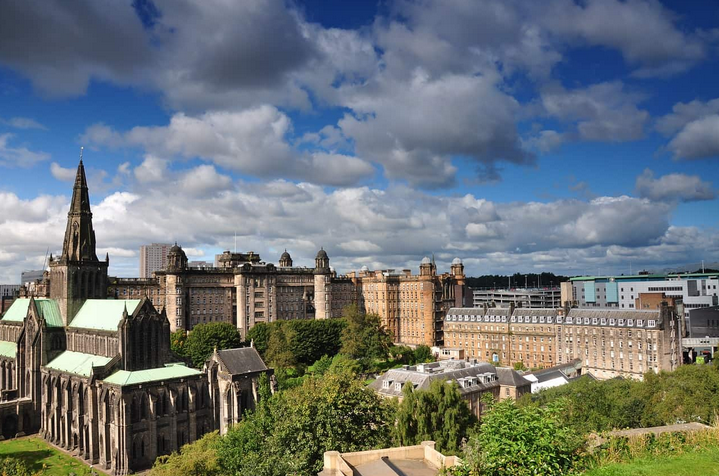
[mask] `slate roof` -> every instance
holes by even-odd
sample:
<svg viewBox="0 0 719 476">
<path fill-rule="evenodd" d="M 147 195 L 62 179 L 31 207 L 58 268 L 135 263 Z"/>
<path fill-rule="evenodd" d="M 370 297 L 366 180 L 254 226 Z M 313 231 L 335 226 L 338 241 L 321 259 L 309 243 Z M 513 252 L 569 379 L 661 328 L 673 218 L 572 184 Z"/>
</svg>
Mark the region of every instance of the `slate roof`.
<svg viewBox="0 0 719 476">
<path fill-rule="evenodd" d="M 128 314 L 133 314 L 142 301 L 140 300 L 87 299 L 68 327 L 73 328 L 80 328 L 111 331 L 116 331 L 126 306 Z"/>
<path fill-rule="evenodd" d="M 385 396 L 400 396 L 402 392 L 395 389 L 395 383 L 402 383 L 411 382 L 416 390 L 428 390 L 433 380 L 452 381 L 468 377 L 474 377 L 485 374 L 497 375 L 497 368 L 490 364 L 481 362 L 473 363 L 465 361 L 456 361 L 450 360 L 430 364 L 432 372 L 425 372 L 418 370 L 416 365 L 406 368 L 391 369 L 368 386 Z M 460 394 L 470 393 L 499 385 L 499 380 L 494 380 L 488 383 L 478 383 L 467 388 L 459 387 Z M 392 385 L 388 388 L 383 388 L 383 383 L 386 379 L 392 381 Z M 528 381 L 523 385 L 530 385 Z"/>
<path fill-rule="evenodd" d="M 103 380 L 104 383 L 114 384 L 121 386 L 127 386 L 144 383 L 168 380 L 196 376 L 202 374 L 199 370 L 187 367 L 183 364 L 168 364 L 164 367 L 135 371 L 119 370 Z"/>
<path fill-rule="evenodd" d="M 17 346 L 15 342 L 4 341 L 0 341 L 0 356 L 13 358 L 17 358 L 16 357 Z"/>
<path fill-rule="evenodd" d="M 567 316 L 567 317 L 580 318 L 595 318 L 618 319 L 642 319 L 646 320 L 650 319 L 654 319 L 658 320 L 660 316 L 660 310 L 634 310 L 612 309 L 587 309 L 571 308 Z"/>
<path fill-rule="evenodd" d="M 531 385 L 531 382 L 523 377 L 516 371 L 514 369 L 498 367 L 496 370 L 500 385 L 520 387 Z"/>
<path fill-rule="evenodd" d="M 262 372 L 268 370 L 267 367 L 257 351 L 254 347 L 241 348 L 222 350 L 217 352 L 218 357 L 227 369 L 230 374 L 237 375 Z"/>
<path fill-rule="evenodd" d="M 105 366 L 112 358 L 95 355 L 71 351 L 64 351 L 57 357 L 45 366 L 51 369 L 74 374 L 85 377 L 90 377 L 92 366 Z"/>
</svg>

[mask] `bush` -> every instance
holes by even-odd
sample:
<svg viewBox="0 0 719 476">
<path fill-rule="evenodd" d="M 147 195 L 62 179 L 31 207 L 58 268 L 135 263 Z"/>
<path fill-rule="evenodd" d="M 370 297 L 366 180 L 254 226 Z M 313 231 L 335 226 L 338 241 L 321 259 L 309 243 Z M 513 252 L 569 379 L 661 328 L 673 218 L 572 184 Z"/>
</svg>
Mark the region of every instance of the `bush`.
<svg viewBox="0 0 719 476">
<path fill-rule="evenodd" d="M 580 462 L 584 454 L 584 439 L 562 422 L 561 414 L 563 410 L 562 401 L 543 408 L 535 406 L 518 407 L 514 401 L 508 399 L 497 403 L 492 403 L 484 415 L 479 432 L 470 439 L 465 449 L 465 460 L 469 468 L 481 475 L 501 476 L 558 475 L 570 474 Z"/>
<path fill-rule="evenodd" d="M 220 438 L 218 432 L 216 431 L 205 435 L 200 439 L 181 448 L 179 453 L 172 453 L 171 455 L 161 456 L 157 458 L 149 475 L 152 476 L 176 476 L 183 475 L 206 476 L 219 476 L 224 474 L 220 468 L 217 455 L 217 445 Z"/>
</svg>

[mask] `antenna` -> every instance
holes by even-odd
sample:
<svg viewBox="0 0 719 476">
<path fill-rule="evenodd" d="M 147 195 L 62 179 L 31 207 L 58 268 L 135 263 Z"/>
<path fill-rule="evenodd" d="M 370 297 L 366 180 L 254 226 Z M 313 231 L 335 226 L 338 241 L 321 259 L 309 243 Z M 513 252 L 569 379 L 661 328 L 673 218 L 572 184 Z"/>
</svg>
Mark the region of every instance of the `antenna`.
<svg viewBox="0 0 719 476">
<path fill-rule="evenodd" d="M 43 270 L 45 270 L 47 266 L 47 259 L 49 252 L 49 246 L 46 251 L 46 254 L 43 263 Z"/>
<path fill-rule="evenodd" d="M 80 149 L 80 162 L 82 162 L 83 158 L 83 154 L 84 146 L 81 146 Z"/>
</svg>

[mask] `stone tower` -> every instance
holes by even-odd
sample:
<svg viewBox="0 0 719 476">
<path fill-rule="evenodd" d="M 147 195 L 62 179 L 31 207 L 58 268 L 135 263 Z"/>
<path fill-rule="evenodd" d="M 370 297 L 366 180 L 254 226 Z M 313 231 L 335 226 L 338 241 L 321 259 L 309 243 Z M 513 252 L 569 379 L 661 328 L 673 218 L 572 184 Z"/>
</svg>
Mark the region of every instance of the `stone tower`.
<svg viewBox="0 0 719 476">
<path fill-rule="evenodd" d="M 286 249 L 282 254 L 279 261 L 279 266 L 282 267 L 292 267 L 293 263 L 293 262 L 289 253 L 288 253 Z"/>
<path fill-rule="evenodd" d="M 328 256 L 323 248 L 317 254 L 315 259 L 314 280 L 314 293 L 315 319 L 326 319 L 331 317 L 331 273 Z"/>
<path fill-rule="evenodd" d="M 96 253 L 96 243 L 84 166 L 81 158 L 77 171 L 67 223 L 62 253 L 59 258 L 50 260 L 50 298 L 56 300 L 59 306 L 64 324 L 68 325 L 86 299 L 103 299 L 107 298 L 109 256 L 103 261 L 98 260 Z"/>
<path fill-rule="evenodd" d="M 170 322 L 170 331 L 173 332 L 180 328 L 189 329 L 186 319 L 187 299 L 188 298 L 182 277 L 188 267 L 188 259 L 183 249 L 175 243 L 170 249 L 167 258 L 166 279 L 165 311 Z"/>
</svg>

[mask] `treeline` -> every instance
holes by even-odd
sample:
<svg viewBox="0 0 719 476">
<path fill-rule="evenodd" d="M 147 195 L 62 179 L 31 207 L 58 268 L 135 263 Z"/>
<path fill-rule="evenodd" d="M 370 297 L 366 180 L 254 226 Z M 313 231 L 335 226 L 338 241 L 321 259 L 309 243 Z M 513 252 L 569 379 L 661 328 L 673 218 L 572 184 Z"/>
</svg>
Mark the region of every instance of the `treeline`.
<svg viewBox="0 0 719 476">
<path fill-rule="evenodd" d="M 485 275 L 477 277 L 470 277 L 466 278 L 466 284 L 471 288 L 490 288 L 502 289 L 506 288 L 511 284 L 511 288 L 524 288 L 525 284 L 531 288 L 537 287 L 558 286 L 562 282 L 568 281 L 569 277 L 550 273 L 545 272 L 538 274 L 531 273 L 529 274 L 516 273 L 510 276 L 504 275 Z"/>
<path fill-rule="evenodd" d="M 324 451 L 348 452 L 416 444 L 428 439 L 436 441 L 438 449 L 448 454 L 458 454 L 463 441 L 478 423 L 462 399 L 457 386 L 436 381 L 428 391 L 414 391 L 409 384 L 404 391 L 408 397 L 399 405 L 396 400 L 382 398 L 346 368 L 339 367 L 320 376 L 310 376 L 299 386 L 270 395 L 269 384 L 265 377 L 260 382 L 260 401 L 255 411 L 245 413 L 242 420 L 221 437 L 215 432 L 192 444 L 183 446 L 180 453 L 158 458 L 150 474 L 154 476 L 175 476 L 181 474 L 200 476 L 236 475 L 241 476 L 283 476 L 287 474 L 313 476 L 322 470 Z"/>
<path fill-rule="evenodd" d="M 596 381 L 588 377 L 583 377 L 567 385 L 545 390 L 537 394 L 524 396 L 520 403 L 524 405 L 544 406 L 561 400 L 567 402 L 564 414 L 567 424 L 581 434 L 616 429 L 637 428 L 667 425 L 682 422 L 698 422 L 708 424 L 715 424 L 719 415 L 719 369 L 712 365 L 685 365 L 672 372 L 646 373 L 643 381 L 616 379 L 604 381 Z"/>
</svg>

